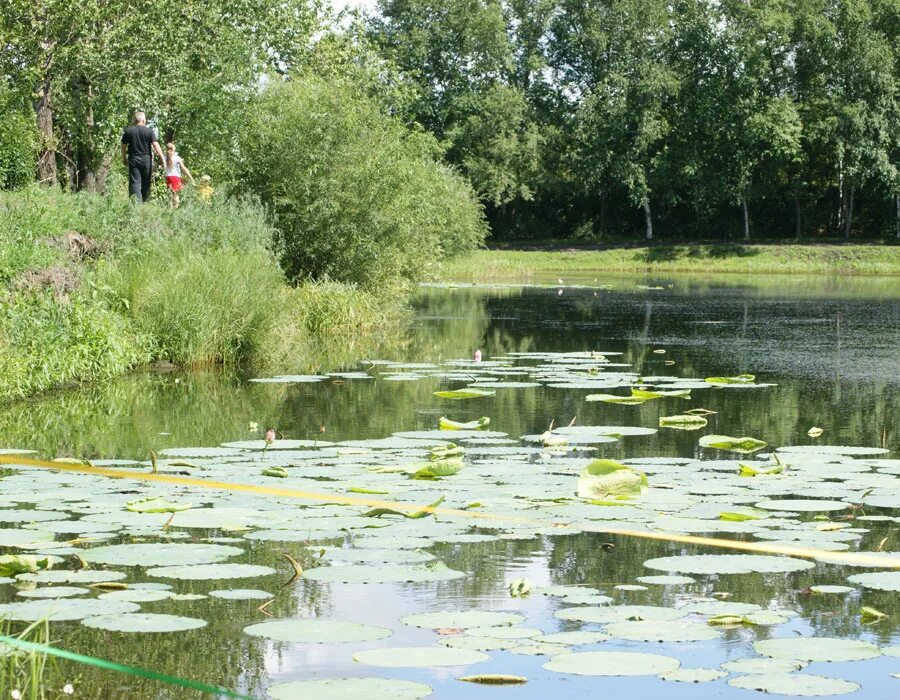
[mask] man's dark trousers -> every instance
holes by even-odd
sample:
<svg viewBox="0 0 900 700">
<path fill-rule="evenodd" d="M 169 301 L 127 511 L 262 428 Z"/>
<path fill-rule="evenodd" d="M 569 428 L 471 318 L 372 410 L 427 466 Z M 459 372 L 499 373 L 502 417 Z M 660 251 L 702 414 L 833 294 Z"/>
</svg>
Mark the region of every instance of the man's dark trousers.
<svg viewBox="0 0 900 700">
<path fill-rule="evenodd" d="M 152 171 L 152 157 L 139 157 L 129 160 L 129 192 L 130 196 L 141 201 L 145 202 L 149 200 Z"/>
</svg>

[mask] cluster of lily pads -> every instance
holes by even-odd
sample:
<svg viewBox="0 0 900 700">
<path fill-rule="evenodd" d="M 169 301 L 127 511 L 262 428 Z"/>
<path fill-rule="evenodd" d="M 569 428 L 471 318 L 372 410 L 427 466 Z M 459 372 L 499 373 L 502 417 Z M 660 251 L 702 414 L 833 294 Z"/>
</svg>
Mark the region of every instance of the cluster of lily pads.
<svg viewBox="0 0 900 700">
<path fill-rule="evenodd" d="M 498 431 L 487 417 L 463 423 L 443 416 L 433 427 L 367 440 L 240 440 L 216 446 L 166 449 L 154 463 L 99 460 L 93 465 L 147 471 L 264 488 L 279 476 L 278 488 L 320 494 L 315 502 L 259 492 L 208 490 L 185 484 L 158 484 L 18 466 L 0 482 L 0 594 L 0 619 L 78 621 L 86 627 L 127 633 L 187 631 L 207 625 L 200 617 L 147 612 L 141 607 L 165 600 L 182 606 L 207 595 L 221 600 L 270 600 L 270 590 L 227 587 L 242 580 L 278 582 L 276 568 L 247 561 L 250 544 L 264 542 L 314 551 L 318 565 L 298 573 L 301 586 L 426 583 L 464 579 L 472 573 L 451 568 L 429 551 L 434 545 L 532 539 L 608 530 L 665 535 L 703 534 L 819 551 L 817 558 L 728 553 L 680 554 L 646 560 L 647 575 L 618 588 L 638 592 L 650 586 L 685 587 L 702 580 L 752 573 L 783 574 L 829 565 L 829 553 L 879 548 L 868 538 L 870 526 L 894 526 L 900 503 L 900 460 L 887 458 L 883 448 L 826 445 L 770 447 L 758 437 L 699 436 L 699 458 L 665 457 L 608 460 L 595 458 L 598 445 L 649 436 L 664 428 L 699 430 L 707 426 L 705 409 L 681 409 L 655 426 L 571 425 L 523 436 Z M 521 626 L 526 620 L 519 612 L 431 610 L 401 619 L 402 624 L 436 631 L 433 645 L 368 648 L 352 655 L 359 664 L 378 667 L 463 667 L 487 661 L 489 651 L 547 657 L 545 670 L 576 675 L 658 675 L 662 680 L 701 682 L 728 677 L 732 686 L 790 695 L 831 695 L 855 691 L 856 683 L 800 672 L 808 662 L 861 660 L 881 655 L 900 656 L 900 648 L 850 639 L 777 637 L 777 629 L 799 615 L 794 610 L 688 595 L 673 607 L 619 603 L 605 590 L 583 586 L 530 587 L 518 581 L 516 596 L 548 596 L 559 603 L 554 615 L 566 628 L 561 631 Z M 515 353 L 489 362 L 452 361 L 443 366 L 377 362 L 378 372 L 342 372 L 341 380 L 412 380 L 433 376 L 467 383 L 465 387 L 437 392 L 436 399 L 481 401 L 487 414 L 494 392 L 541 385 L 566 389 L 628 389 L 629 395 L 589 394 L 584 399 L 630 404 L 654 400 L 691 401 L 693 392 L 766 387 L 750 375 L 694 379 L 641 376 L 610 360 L 617 353 Z M 677 658 L 655 653 L 601 650 L 608 639 L 650 644 L 713 642 L 730 628 L 775 631 L 773 639 L 748 639 L 757 655 L 711 668 L 681 668 Z M 393 630 L 329 618 L 290 618 L 255 621 L 243 633 L 280 643 L 364 643 L 389 638 Z M 424 684 L 375 678 L 300 681 L 272 687 L 271 697 L 349 697 L 424 697 L 432 690 Z M 876 551 L 881 567 L 862 566 L 840 587 L 820 587 L 822 596 L 867 591 L 900 591 L 900 552 Z M 205 594 L 177 591 L 183 582 L 225 582 Z M 266 379 L 270 382 L 319 382 L 332 377 L 299 375 Z"/>
</svg>

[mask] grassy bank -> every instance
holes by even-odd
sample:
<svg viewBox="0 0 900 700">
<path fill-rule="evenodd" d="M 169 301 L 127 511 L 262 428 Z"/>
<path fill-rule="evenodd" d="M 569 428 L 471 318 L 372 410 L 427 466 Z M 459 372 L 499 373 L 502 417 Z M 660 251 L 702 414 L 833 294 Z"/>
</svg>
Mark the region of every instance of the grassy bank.
<svg viewBox="0 0 900 700">
<path fill-rule="evenodd" d="M 32 190 L 0 195 L 0 400 L 15 399 L 67 384 L 108 378 L 158 360 L 184 366 L 251 362 L 270 369 L 289 369 L 303 362 L 304 356 L 338 338 L 373 338 L 392 329 L 404 317 L 403 294 L 373 294 L 347 284 L 322 283 L 288 286 L 271 248 L 273 233 L 260 208 L 245 202 L 223 200 L 209 205 L 189 201 L 179 210 L 152 204 L 136 207 L 124 198 Z"/>
<path fill-rule="evenodd" d="M 446 281 L 471 282 L 494 280 L 522 280 L 543 275 L 614 272 L 643 273 L 722 273 L 767 274 L 900 275 L 900 246 L 864 245 L 714 245 L 659 245 L 651 247 L 624 247 L 599 250 L 564 250 L 546 251 L 484 250 L 443 265 L 441 279 Z"/>
</svg>

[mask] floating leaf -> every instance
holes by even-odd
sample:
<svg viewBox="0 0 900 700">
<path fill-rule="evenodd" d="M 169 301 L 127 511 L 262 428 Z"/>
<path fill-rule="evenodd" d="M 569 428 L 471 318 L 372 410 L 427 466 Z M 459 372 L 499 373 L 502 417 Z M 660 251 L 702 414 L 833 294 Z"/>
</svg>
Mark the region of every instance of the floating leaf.
<svg viewBox="0 0 900 700">
<path fill-rule="evenodd" d="M 862 586 L 865 588 L 896 592 L 900 592 L 900 571 L 885 571 L 852 575 L 848 577 L 848 581 Z"/>
<path fill-rule="evenodd" d="M 266 566 L 243 564 L 202 564 L 200 565 L 168 566 L 148 569 L 147 574 L 153 577 L 168 578 L 184 580 L 211 580 L 253 578 L 275 574 L 275 570 Z"/>
<path fill-rule="evenodd" d="M 713 415 L 718 412 L 704 408 L 698 407 L 690 410 L 686 410 L 685 413 L 690 415 L 701 416 Z"/>
<path fill-rule="evenodd" d="M 362 514 L 362 517 L 372 517 L 379 518 L 385 515 L 397 515 L 409 519 L 421 519 L 430 516 L 437 517 L 433 510 L 442 504 L 446 496 L 442 496 L 431 504 L 420 510 L 412 512 L 408 512 L 400 511 L 388 508 L 376 508 Z"/>
<path fill-rule="evenodd" d="M 393 700 L 420 700 L 431 694 L 432 690 L 429 686 L 419 683 L 403 680 L 375 678 L 362 678 L 318 679 L 275 684 L 267 689 L 268 696 L 274 700 L 296 700 L 300 698 L 310 698 L 316 700 L 347 700 L 347 698 L 389 698 Z"/>
<path fill-rule="evenodd" d="M 683 414 L 668 416 L 659 418 L 659 426 L 685 430 L 696 430 L 705 427 L 708 423 L 707 419 L 699 415 Z"/>
<path fill-rule="evenodd" d="M 599 402 L 628 405 L 639 405 L 644 403 L 648 399 L 631 396 L 626 397 L 617 395 L 597 393 L 599 394 L 589 394 L 585 396 L 585 401 L 592 402 Z"/>
<path fill-rule="evenodd" d="M 404 624 L 416 627 L 433 629 L 444 628 L 455 628 L 460 629 L 490 627 L 519 624 L 525 619 L 521 614 L 471 610 L 469 611 L 444 611 L 414 614 L 403 617 L 399 620 Z"/>
<path fill-rule="evenodd" d="M 440 391 L 434 392 L 434 396 L 446 399 L 458 400 L 469 399 L 494 396 L 496 392 L 493 390 L 469 387 L 450 391 Z"/>
<path fill-rule="evenodd" d="M 656 620 L 642 621 L 631 621 L 627 620 L 610 624 L 606 628 L 607 633 L 614 637 L 633 641 L 656 642 L 685 642 L 709 640 L 719 638 L 720 632 L 700 624 L 681 620 L 665 621 Z"/>
<path fill-rule="evenodd" d="M 46 619 L 50 621 L 72 621 L 98 615 L 138 612 L 139 608 L 138 604 L 122 601 L 115 601 L 87 598 L 63 598 L 61 599 L 41 599 L 10 603 L 0 605 L 0 619 L 31 622 Z"/>
<path fill-rule="evenodd" d="M 745 658 L 727 662 L 722 664 L 722 668 L 733 673 L 742 673 L 758 675 L 765 674 L 788 673 L 801 670 L 806 666 L 807 662 L 790 659 L 757 657 L 753 658 Z"/>
<path fill-rule="evenodd" d="M 547 670 L 578 675 L 599 676 L 630 676 L 653 675 L 674 671 L 681 665 L 676 658 L 652 654 L 625 652 L 580 652 L 554 656 L 543 667 Z"/>
<path fill-rule="evenodd" d="M 647 478 L 645 474 L 612 460 L 604 459 L 598 459 L 590 463 L 579 475 L 577 495 L 582 498 L 597 499 L 638 498 L 648 486 Z"/>
<path fill-rule="evenodd" d="M 855 589 L 853 587 L 837 585 L 814 585 L 810 587 L 810 591 L 821 594 L 841 594 L 853 592 Z"/>
<path fill-rule="evenodd" d="M 821 436 L 824 432 L 823 428 L 815 427 L 811 427 L 807 433 L 811 437 L 816 438 Z"/>
<path fill-rule="evenodd" d="M 462 459 L 456 458 L 447 458 L 429 462 L 419 467 L 412 473 L 412 477 L 416 479 L 436 479 L 454 475 L 461 471 L 464 465 Z"/>
<path fill-rule="evenodd" d="M 562 447 L 568 445 L 568 439 L 564 436 L 554 434 L 548 430 L 541 434 L 540 437 L 541 444 L 545 447 Z"/>
<path fill-rule="evenodd" d="M 527 683 L 527 678 L 522 676 L 495 674 L 484 674 L 478 675 L 460 677 L 456 679 L 465 682 L 489 685 L 518 685 Z"/>
<path fill-rule="evenodd" d="M 31 573 L 40 570 L 50 569 L 52 566 L 52 560 L 47 556 L 42 557 L 30 555 L 0 555 L 0 576 L 4 577 L 15 576 L 24 573 Z"/>
<path fill-rule="evenodd" d="M 782 474 L 785 468 L 785 464 L 779 463 L 767 469 L 763 468 L 759 468 L 753 465 L 745 463 L 739 463 L 739 477 L 772 476 Z"/>
<path fill-rule="evenodd" d="M 82 624 L 87 627 L 118 632 L 141 633 L 179 632 L 200 628 L 208 625 L 205 620 L 194 618 L 163 614 L 139 613 L 123 613 L 121 614 L 111 614 L 89 617 L 83 620 Z"/>
<path fill-rule="evenodd" d="M 304 576 L 306 580 L 336 583 L 346 583 L 363 584 L 443 581 L 456 579 L 465 577 L 465 573 L 450 568 L 441 562 L 432 562 L 427 564 L 407 565 L 389 565 L 374 567 L 370 565 L 357 565 L 320 567 L 307 571 Z"/>
<path fill-rule="evenodd" d="M 297 618 L 268 621 L 247 626 L 243 631 L 250 636 L 261 637 L 275 641 L 301 643 L 335 643 L 368 642 L 385 638 L 393 634 L 389 629 L 341 621 L 317 619 L 301 619 Z"/>
<path fill-rule="evenodd" d="M 193 507 L 191 503 L 181 503 L 169 501 L 160 496 L 153 496 L 134 500 L 126 502 L 126 510 L 142 513 L 156 513 L 175 512 L 187 510 Z"/>
<path fill-rule="evenodd" d="M 862 606 L 860 609 L 860 615 L 863 622 L 867 624 L 876 623 L 888 618 L 888 615 L 872 607 L 866 606 Z"/>
<path fill-rule="evenodd" d="M 490 423 L 490 417 L 482 417 L 477 420 L 466 422 L 457 422 L 442 416 L 439 420 L 439 430 L 484 430 Z"/>
<path fill-rule="evenodd" d="M 645 567 L 658 570 L 691 574 L 735 574 L 758 573 L 785 573 L 813 568 L 815 564 L 803 560 L 780 556 L 738 554 L 740 555 L 689 555 L 655 558 L 644 562 Z"/>
<path fill-rule="evenodd" d="M 271 468 L 264 469 L 261 473 L 262 475 L 267 477 L 282 478 L 287 478 L 289 475 L 286 469 L 279 467 L 269 467 Z"/>
<path fill-rule="evenodd" d="M 748 675 L 730 679 L 727 683 L 733 687 L 764 692 L 768 694 L 809 697 L 814 696 L 827 696 L 844 694 L 856 691 L 861 687 L 857 684 L 849 681 L 808 674 L 799 674 L 789 673 L 787 674 Z"/>
<path fill-rule="evenodd" d="M 766 442 L 750 437 L 743 437 L 737 438 L 721 435 L 707 435 L 700 438 L 699 445 L 703 447 L 748 454 L 759 450 L 767 446 Z"/>
<path fill-rule="evenodd" d="M 763 517 L 737 512 L 721 512 L 718 516 L 720 520 L 732 522 L 741 522 L 764 519 Z"/>
<path fill-rule="evenodd" d="M 691 399 L 690 389 L 656 390 L 635 389 L 632 389 L 632 397 L 647 400 L 659 399 L 669 397 Z"/>
<path fill-rule="evenodd" d="M 202 543 L 195 544 L 158 542 L 150 543 L 123 544 L 100 546 L 85 550 L 81 555 L 87 562 L 123 566 L 146 566 L 144 567 L 184 564 L 208 564 L 220 562 L 243 553 L 241 548 L 229 545 Z"/>
<path fill-rule="evenodd" d="M 263 600 L 273 598 L 272 594 L 262 590 L 254 589 L 226 589 L 224 590 L 214 590 L 209 592 L 209 596 L 215 598 L 231 600 Z"/>
<path fill-rule="evenodd" d="M 735 384 L 752 384 L 755 380 L 755 375 L 749 374 L 741 374 L 733 377 L 707 377 L 704 381 L 711 384 L 720 384 L 724 385 Z"/>
<path fill-rule="evenodd" d="M 511 581 L 508 587 L 511 597 L 526 597 L 530 595 L 532 586 L 530 582 L 526 579 L 522 578 Z"/>
<path fill-rule="evenodd" d="M 813 637 L 803 638 L 791 637 L 765 640 L 754 642 L 754 649 L 760 654 L 776 658 L 782 658 L 813 662 L 820 661 L 853 661 L 874 658 L 880 655 L 880 651 L 875 645 L 859 640 L 822 637 Z"/>
<path fill-rule="evenodd" d="M 674 671 L 659 674 L 660 679 L 666 681 L 693 683 L 711 682 L 726 677 L 728 674 L 717 669 L 697 668 L 680 668 Z"/>
</svg>

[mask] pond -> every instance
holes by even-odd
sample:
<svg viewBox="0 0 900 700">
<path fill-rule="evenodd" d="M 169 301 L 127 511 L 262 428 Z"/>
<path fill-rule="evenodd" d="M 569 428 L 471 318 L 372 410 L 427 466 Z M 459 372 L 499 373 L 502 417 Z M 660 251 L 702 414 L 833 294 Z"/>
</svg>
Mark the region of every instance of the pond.
<svg viewBox="0 0 900 700">
<path fill-rule="evenodd" d="M 900 686 L 900 586 L 900 461 L 897 450 L 900 421 L 900 285 L 895 278 L 638 277 L 585 274 L 578 278 L 530 280 L 528 285 L 425 286 L 415 298 L 416 319 L 409 335 L 374 357 L 278 379 L 225 372 L 150 372 L 102 385 L 64 391 L 0 409 L 0 450 L 33 450 L 35 458 L 74 457 L 137 475 L 150 472 L 149 449 L 158 453 L 161 474 L 325 495 L 308 501 L 281 491 L 255 493 L 13 466 L 0 481 L 0 553 L 57 557 L 52 568 L 0 580 L 0 617 L 22 620 L 54 615 L 50 636 L 59 647 L 258 697 L 422 697 L 449 698 L 626 695 L 636 698 L 751 698 L 771 694 L 895 698 Z M 58 677 L 75 685 L 75 697 L 209 697 L 201 692 L 65 661 Z M 691 536 L 833 552 L 809 559 L 695 544 Z M 371 512 L 388 501 L 425 506 L 444 498 L 435 516 Z M 528 683 L 507 688 L 456 680 L 484 674 L 522 675 Z M 476 429 L 438 431 L 440 418 L 476 423 L 484 415 L 491 422 Z M 400 683 L 325 686 L 323 678 L 389 679 Z M 455 400 L 434 394 L 475 386 L 483 396 Z M 842 555 L 875 551 L 880 567 Z M 124 591 L 90 586 L 105 579 L 127 583 Z M 266 450 L 262 434 L 274 425 L 278 439 Z M 285 552 L 304 569 L 296 574 Z"/>
</svg>

